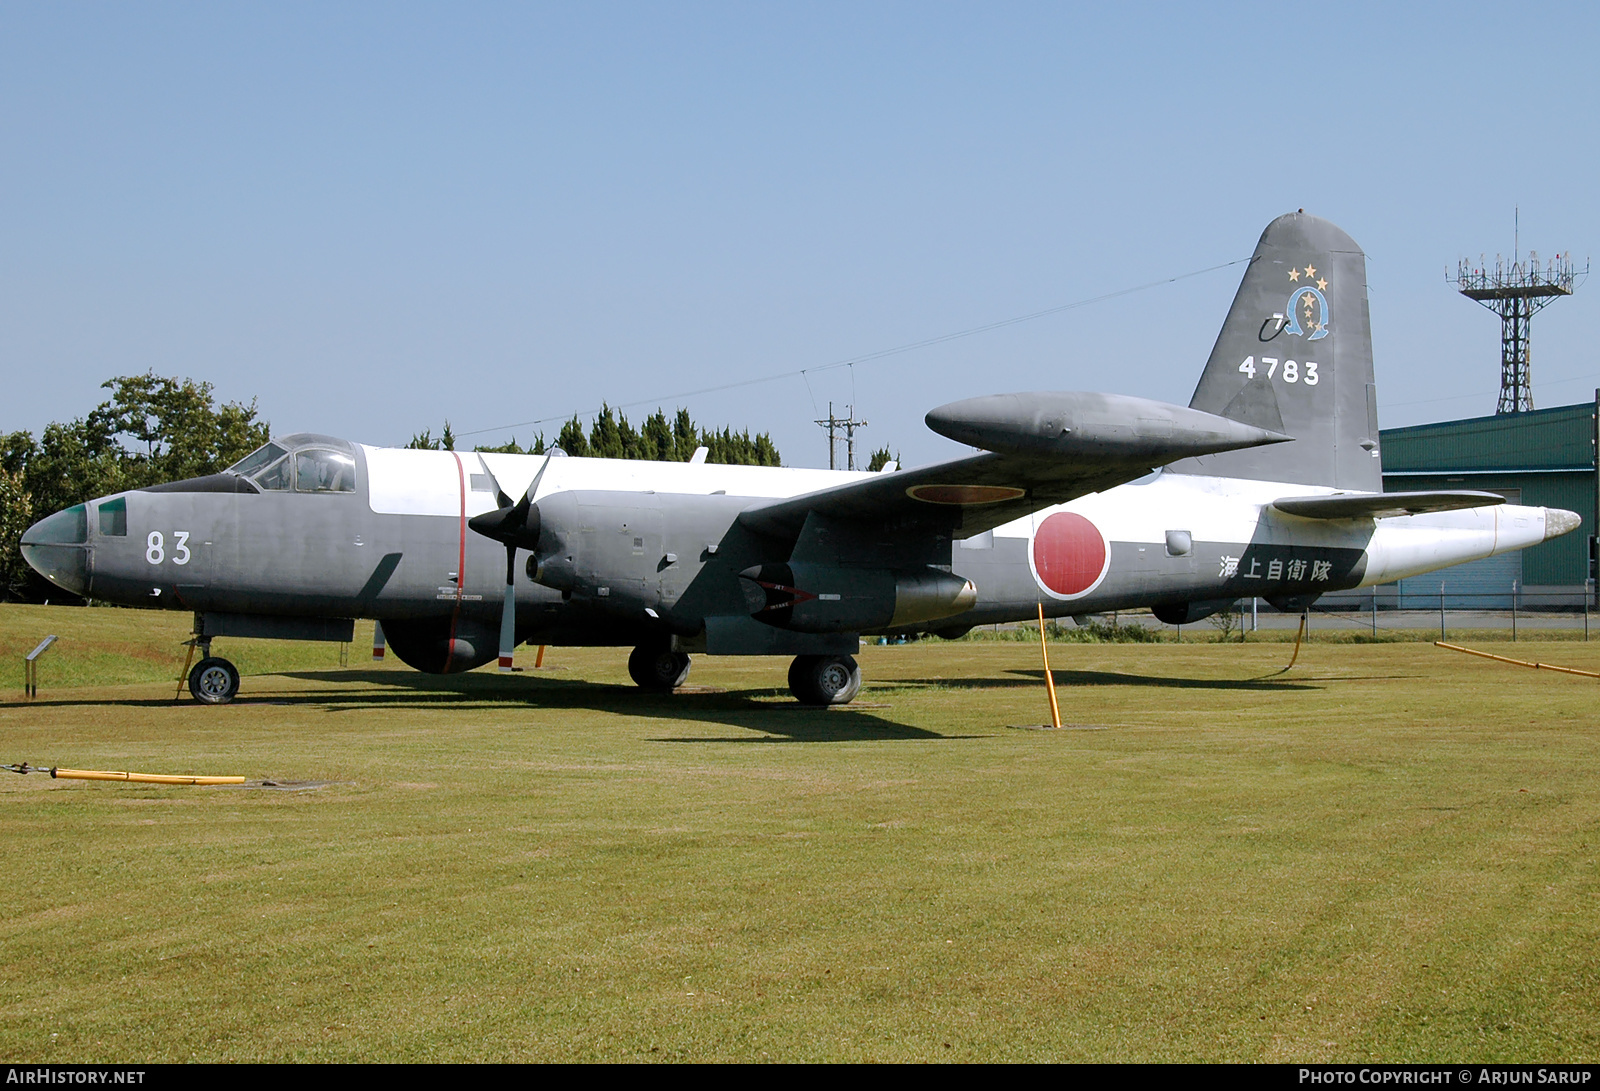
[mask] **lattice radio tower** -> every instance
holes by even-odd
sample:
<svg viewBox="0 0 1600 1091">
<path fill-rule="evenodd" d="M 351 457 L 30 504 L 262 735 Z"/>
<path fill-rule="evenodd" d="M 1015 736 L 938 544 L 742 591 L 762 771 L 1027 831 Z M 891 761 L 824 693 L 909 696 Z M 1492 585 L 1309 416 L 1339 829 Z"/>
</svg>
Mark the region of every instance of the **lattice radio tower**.
<svg viewBox="0 0 1600 1091">
<path fill-rule="evenodd" d="M 1481 256 L 1477 264 L 1464 259 L 1459 264 L 1456 282 L 1461 293 L 1499 314 L 1502 320 L 1502 381 L 1496 415 L 1533 411 L 1529 349 L 1532 315 L 1560 296 L 1572 295 L 1575 271 L 1569 255 L 1557 255 L 1541 267 L 1537 254 L 1531 250 L 1528 259 L 1521 259 L 1519 246 L 1508 263 L 1498 254 L 1492 268 Z"/>
</svg>

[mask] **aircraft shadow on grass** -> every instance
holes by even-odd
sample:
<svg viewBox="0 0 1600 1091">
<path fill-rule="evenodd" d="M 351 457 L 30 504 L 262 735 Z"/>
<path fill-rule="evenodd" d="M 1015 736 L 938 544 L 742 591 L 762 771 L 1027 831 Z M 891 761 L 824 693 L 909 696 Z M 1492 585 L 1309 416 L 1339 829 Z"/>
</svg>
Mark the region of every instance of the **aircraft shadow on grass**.
<svg viewBox="0 0 1600 1091">
<path fill-rule="evenodd" d="M 648 694 L 631 685 L 566 678 L 509 678 L 497 674 L 423 675 L 386 670 L 355 670 L 334 671 L 285 671 L 276 676 L 310 682 L 335 683 L 340 687 L 311 693 L 271 694 L 235 699 L 234 708 L 271 705 L 324 709 L 333 713 L 356 712 L 378 708 L 448 708 L 452 710 L 502 710 L 520 704 L 537 713 L 583 711 L 693 723 L 716 723 L 753 732 L 748 736 L 711 738 L 687 736 L 654 739 L 660 742 L 825 742 L 903 740 L 950 740 L 985 736 L 948 734 L 898 723 L 875 714 L 867 705 L 807 708 L 787 699 L 773 700 L 781 691 L 769 689 L 695 690 L 673 694 Z M 100 704 L 147 708 L 171 707 L 174 702 L 167 698 L 35 701 L 35 708 Z M 353 683 L 383 688 L 342 693 L 342 687 Z"/>
<path fill-rule="evenodd" d="M 387 671 L 341 671 L 339 679 L 402 688 L 410 693 L 363 694 L 347 702 L 352 709 L 380 696 L 393 703 L 405 703 L 417 696 L 478 698 L 485 708 L 520 702 L 540 711 L 580 710 L 674 721 L 721 724 L 754 732 L 749 736 L 709 738 L 688 736 L 662 737 L 653 741 L 693 743 L 722 742 L 827 742 L 883 740 L 946 740 L 973 736 L 946 734 L 903 724 L 881 717 L 865 705 L 812 708 L 797 705 L 779 690 L 760 688 L 709 691 L 693 689 L 671 694 L 643 693 L 633 685 L 568 678 L 507 678 L 497 675 L 426 676 L 429 685 L 418 688 L 416 676 Z M 285 675 L 313 680 L 328 676 L 309 673 Z"/>
<path fill-rule="evenodd" d="M 651 741 L 682 743 L 745 743 L 913 740 L 954 740 L 988 737 L 994 732 L 954 734 L 910 726 L 876 715 L 867 704 L 811 709 L 781 698 L 778 689 L 689 690 L 673 694 L 648 694 L 631 685 L 561 677 L 507 677 L 496 674 L 424 675 L 372 669 L 348 669 L 339 671 L 287 671 L 277 676 L 305 681 L 382 687 L 347 693 L 337 689 L 311 693 L 265 695 L 236 699 L 237 706 L 270 705 L 323 708 L 338 713 L 384 708 L 502 709 L 520 704 L 542 712 L 583 711 L 693 723 L 718 723 L 752 733 L 735 737 L 664 736 Z M 1329 682 L 1373 680 L 1369 677 L 1307 680 L 1286 678 L 1280 673 L 1241 679 L 1189 678 L 1107 671 L 1053 670 L 1058 686 L 1131 686 L 1222 691 L 1296 692 L 1323 689 Z M 887 688 L 966 689 L 1018 689 L 1042 686 L 1042 668 L 1012 668 L 1002 676 L 954 678 L 903 678 L 885 682 Z M 31 702 L 35 708 L 102 704 L 149 708 L 170 707 L 174 702 L 166 697 L 94 701 L 45 699 Z"/>
<path fill-rule="evenodd" d="M 1286 679 L 1276 674 L 1244 679 L 1189 678 L 1102 671 L 1053 669 L 1051 674 L 1057 686 L 1144 686 L 1158 688 L 1279 691 L 1321 689 L 1321 684 Z M 893 684 L 904 686 L 923 686 L 931 688 L 1006 688 L 1043 687 L 1043 668 L 1015 668 L 1006 671 L 1007 677 L 896 679 Z"/>
</svg>

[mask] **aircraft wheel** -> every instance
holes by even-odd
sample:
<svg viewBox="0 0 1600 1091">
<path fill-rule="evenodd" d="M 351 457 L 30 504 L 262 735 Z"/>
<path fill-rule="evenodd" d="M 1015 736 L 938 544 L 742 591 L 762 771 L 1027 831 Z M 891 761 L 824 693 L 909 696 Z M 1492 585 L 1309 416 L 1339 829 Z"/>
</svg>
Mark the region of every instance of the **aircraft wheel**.
<svg viewBox="0 0 1600 1091">
<path fill-rule="evenodd" d="M 195 665 L 188 676 L 188 686 L 194 698 L 204 704 L 226 704 L 234 698 L 240 687 L 240 676 L 236 667 L 228 660 L 218 657 L 206 657 Z"/>
<path fill-rule="evenodd" d="M 663 647 L 642 645 L 635 648 L 629 656 L 628 668 L 631 678 L 642 688 L 659 691 L 671 691 L 684 683 L 689 675 L 691 664 L 690 658 L 687 654 L 675 652 Z"/>
<path fill-rule="evenodd" d="M 841 655 L 824 656 L 807 655 L 796 657 L 790 668 L 788 678 L 791 692 L 801 704 L 822 706 L 848 703 L 856 697 L 861 685 L 861 671 L 853 657 Z"/>
</svg>

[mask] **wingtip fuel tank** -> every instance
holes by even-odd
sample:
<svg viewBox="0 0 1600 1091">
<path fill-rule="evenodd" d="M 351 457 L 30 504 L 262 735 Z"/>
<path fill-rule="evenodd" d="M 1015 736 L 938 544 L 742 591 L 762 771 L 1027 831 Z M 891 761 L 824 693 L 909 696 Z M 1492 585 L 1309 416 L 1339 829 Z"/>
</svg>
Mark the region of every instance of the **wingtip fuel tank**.
<svg viewBox="0 0 1600 1091">
<path fill-rule="evenodd" d="M 1079 457 L 1118 458 L 1157 465 L 1183 458 L 1286 442 L 1292 437 L 1210 413 L 1134 396 L 1081 392 L 1034 392 L 976 397 L 940 406 L 926 414 L 926 424 L 935 432 L 968 445 L 995 452 L 1063 458 Z"/>
</svg>

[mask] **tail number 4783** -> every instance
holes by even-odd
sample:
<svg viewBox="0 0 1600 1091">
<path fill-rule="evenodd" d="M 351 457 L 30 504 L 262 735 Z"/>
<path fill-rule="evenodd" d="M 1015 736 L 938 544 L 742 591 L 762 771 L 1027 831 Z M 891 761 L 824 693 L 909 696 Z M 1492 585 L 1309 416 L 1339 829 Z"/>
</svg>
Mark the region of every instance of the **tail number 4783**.
<svg viewBox="0 0 1600 1091">
<path fill-rule="evenodd" d="M 150 565 L 160 565 L 166 558 L 166 546 L 163 534 L 159 531 L 153 531 L 148 534 L 145 558 Z M 173 531 L 174 541 L 171 560 L 176 565 L 183 565 L 188 563 L 191 557 L 191 553 L 186 543 L 190 537 L 190 532 L 181 530 Z"/>
<path fill-rule="evenodd" d="M 1307 361 L 1302 365 L 1291 359 L 1283 360 L 1279 371 L 1280 362 L 1278 358 L 1262 356 L 1259 366 L 1265 369 L 1265 377 L 1270 380 L 1276 372 L 1283 382 L 1292 384 L 1303 381 L 1306 386 L 1314 386 L 1318 384 L 1318 363 L 1314 361 Z M 1256 359 L 1253 355 L 1247 357 L 1237 369 L 1251 379 L 1256 377 L 1258 366 Z"/>
</svg>

